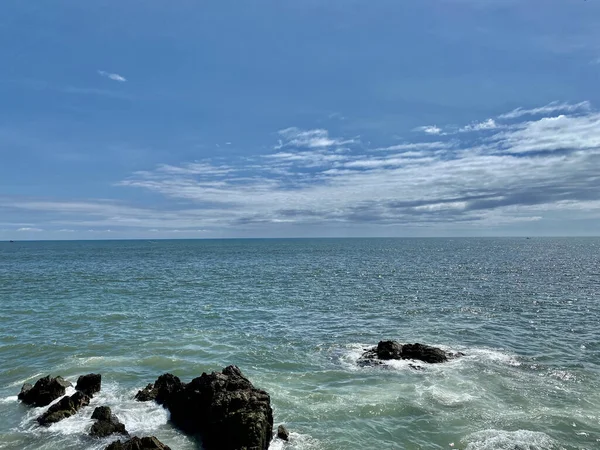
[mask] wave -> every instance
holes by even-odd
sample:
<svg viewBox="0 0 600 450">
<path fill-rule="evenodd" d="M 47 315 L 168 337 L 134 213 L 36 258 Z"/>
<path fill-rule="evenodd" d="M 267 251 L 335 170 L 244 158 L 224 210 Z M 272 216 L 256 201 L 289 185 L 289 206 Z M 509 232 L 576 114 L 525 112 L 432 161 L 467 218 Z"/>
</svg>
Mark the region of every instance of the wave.
<svg viewBox="0 0 600 450">
<path fill-rule="evenodd" d="M 513 450 L 517 449 L 530 450 L 565 450 L 557 442 L 545 433 L 526 430 L 509 431 L 490 429 L 471 434 L 462 441 L 466 444 L 465 450 Z"/>
</svg>

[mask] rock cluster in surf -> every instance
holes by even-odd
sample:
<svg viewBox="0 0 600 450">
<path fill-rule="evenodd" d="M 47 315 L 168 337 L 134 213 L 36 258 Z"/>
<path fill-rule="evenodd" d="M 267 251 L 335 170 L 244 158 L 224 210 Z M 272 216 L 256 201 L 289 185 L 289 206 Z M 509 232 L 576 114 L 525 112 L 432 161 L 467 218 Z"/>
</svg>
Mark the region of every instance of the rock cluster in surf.
<svg viewBox="0 0 600 450">
<path fill-rule="evenodd" d="M 154 400 L 169 410 L 172 423 L 186 433 L 200 436 L 205 450 L 219 449 L 224 450 L 249 449 L 267 450 L 273 434 L 273 417 L 269 393 L 254 387 L 237 366 L 228 366 L 220 372 L 204 373 L 187 384 L 180 381 L 178 377 L 171 374 L 161 375 L 155 383 L 147 386 L 136 394 L 136 399 L 140 401 Z"/>
<path fill-rule="evenodd" d="M 156 381 L 137 393 L 135 398 L 140 401 L 155 401 L 169 410 L 172 423 L 187 434 L 200 437 L 204 449 L 237 450 L 247 449 L 258 450 L 267 450 L 273 435 L 273 414 L 268 393 L 254 387 L 237 366 L 228 366 L 220 372 L 205 373 L 186 384 L 172 374 L 161 375 Z M 91 398 L 101 390 L 101 374 L 87 374 L 79 377 L 73 395 L 66 395 L 66 388 L 73 385 L 60 377 L 45 377 L 37 381 L 35 385 L 25 384 L 17 398 L 33 406 L 51 406 L 36 420 L 40 425 L 47 426 L 74 415 L 84 406 L 89 405 Z M 91 418 L 96 420 L 88 434 L 96 439 L 115 434 L 128 435 L 125 427 L 106 405 L 95 408 Z M 133 437 L 125 441 L 117 440 L 110 444 L 105 450 L 171 450 L 155 437 Z M 287 440 L 289 433 L 282 425 L 277 432 L 278 438 Z"/>
<path fill-rule="evenodd" d="M 431 364 L 448 362 L 446 361 L 465 355 L 460 352 L 448 352 L 436 347 L 425 345 L 419 343 L 411 344 L 401 344 L 396 341 L 389 340 L 387 341 L 380 341 L 377 346 L 366 350 L 357 361 L 359 365 L 366 366 L 382 364 L 382 361 L 391 360 L 416 360 Z"/>
</svg>

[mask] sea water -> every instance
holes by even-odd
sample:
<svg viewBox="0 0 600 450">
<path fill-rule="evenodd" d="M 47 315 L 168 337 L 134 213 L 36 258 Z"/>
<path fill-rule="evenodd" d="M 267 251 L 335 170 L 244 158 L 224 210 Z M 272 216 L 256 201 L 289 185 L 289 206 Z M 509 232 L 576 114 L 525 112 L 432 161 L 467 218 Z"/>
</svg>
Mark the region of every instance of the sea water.
<svg viewBox="0 0 600 450">
<path fill-rule="evenodd" d="M 200 445 L 171 426 L 166 409 L 154 404 L 133 401 L 136 391 L 168 371 L 186 380 L 236 363 L 256 386 L 270 392 L 276 426 L 284 423 L 291 433 L 288 444 L 275 438 L 270 448 L 292 450 L 325 449 L 449 449 L 486 450 L 599 449 L 600 441 L 600 238 L 492 238 L 488 239 L 368 239 L 93 241 L 0 243 L 0 449 L 102 449 L 115 438 L 95 439 L 88 437 L 94 407 L 107 404 L 135 436 L 154 435 L 175 450 L 198 449 Z M 26 407 L 16 399 L 22 384 L 52 373 L 75 382 L 79 374 L 102 373 L 102 391 L 76 415 L 44 429 L 34 419 L 46 409 Z M 465 357 L 440 365 L 421 364 L 417 371 L 404 360 L 377 367 L 360 367 L 355 363 L 363 351 L 383 339 L 423 343 L 466 353 Z"/>
</svg>

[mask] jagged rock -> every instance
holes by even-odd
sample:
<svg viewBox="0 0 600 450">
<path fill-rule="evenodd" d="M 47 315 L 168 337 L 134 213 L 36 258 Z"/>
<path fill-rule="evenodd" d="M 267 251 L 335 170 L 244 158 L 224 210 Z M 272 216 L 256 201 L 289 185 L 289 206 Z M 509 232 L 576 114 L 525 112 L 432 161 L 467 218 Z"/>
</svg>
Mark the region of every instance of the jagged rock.
<svg viewBox="0 0 600 450">
<path fill-rule="evenodd" d="M 127 441 L 123 442 L 118 440 L 108 445 L 105 450 L 172 450 L 166 445 L 161 443 L 156 437 L 152 436 L 153 437 L 144 437 L 142 438 L 134 437 Z"/>
<path fill-rule="evenodd" d="M 45 406 L 51 403 L 58 398 L 65 395 L 67 389 L 65 388 L 73 385 L 59 376 L 52 379 L 49 375 L 40 379 L 32 386 L 28 383 L 24 384 L 17 398 L 27 404 L 38 407 Z"/>
<path fill-rule="evenodd" d="M 92 373 L 87 375 L 83 375 L 78 378 L 77 383 L 75 389 L 82 392 L 90 397 L 93 397 L 93 394 L 100 392 L 101 388 L 101 374 L 94 374 Z"/>
<path fill-rule="evenodd" d="M 288 441 L 289 439 L 289 432 L 285 426 L 283 425 L 279 425 L 277 431 L 277 437 L 283 440 Z"/>
<path fill-rule="evenodd" d="M 135 397 L 136 400 L 141 401 L 145 401 L 154 400 L 158 403 L 168 407 L 168 401 L 174 394 L 182 390 L 185 386 L 178 377 L 168 373 L 166 373 L 159 377 L 154 384 L 149 384 L 142 390 L 138 391 Z"/>
<path fill-rule="evenodd" d="M 395 359 L 395 360 L 404 359 L 417 360 L 429 363 L 441 363 L 446 362 L 450 359 L 465 355 L 459 352 L 454 353 L 445 351 L 439 348 L 425 345 L 419 343 L 402 345 L 395 341 L 379 341 L 378 346 L 366 350 L 361 356 L 358 361 L 358 365 L 365 366 L 381 364 L 381 361 Z"/>
<path fill-rule="evenodd" d="M 204 450 L 238 450 L 243 449 L 264 450 L 268 448 L 273 432 L 273 418 L 269 393 L 255 388 L 236 366 L 228 366 L 220 372 L 204 373 L 187 384 L 182 383 L 178 378 L 168 374 L 161 376 L 153 386 L 140 391 L 136 397 L 152 397 L 156 389 L 156 400 L 170 410 L 172 423 L 186 433 L 200 435 Z"/>
<path fill-rule="evenodd" d="M 143 389 L 138 391 L 135 396 L 135 400 L 143 402 L 153 400 L 156 400 L 157 390 L 154 389 L 154 384 L 150 383 Z"/>
<path fill-rule="evenodd" d="M 79 391 L 71 396 L 65 396 L 60 400 L 54 404 L 43 414 L 36 419 L 40 425 L 47 426 L 69 417 L 77 413 L 80 408 L 89 404 L 91 398 Z"/>
<path fill-rule="evenodd" d="M 112 413 L 110 408 L 106 406 L 96 407 L 92 415 L 92 419 L 98 420 L 91 426 L 90 435 L 96 437 L 105 437 L 117 433 L 127 435 L 129 435 L 125 428 L 125 425 L 120 422 L 116 416 Z"/>
</svg>

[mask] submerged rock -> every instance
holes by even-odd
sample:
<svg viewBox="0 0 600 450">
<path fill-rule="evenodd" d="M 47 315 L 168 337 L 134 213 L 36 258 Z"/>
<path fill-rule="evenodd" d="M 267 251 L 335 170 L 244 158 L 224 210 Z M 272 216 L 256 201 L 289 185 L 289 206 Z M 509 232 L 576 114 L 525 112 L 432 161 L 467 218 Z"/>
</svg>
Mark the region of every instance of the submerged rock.
<svg viewBox="0 0 600 450">
<path fill-rule="evenodd" d="M 26 382 L 18 395 L 18 399 L 27 404 L 38 407 L 46 406 L 58 398 L 65 395 L 67 389 L 65 388 L 73 385 L 59 376 L 52 378 L 49 375 L 38 380 L 33 386 Z"/>
<path fill-rule="evenodd" d="M 105 450 L 172 450 L 168 446 L 160 442 L 156 437 L 152 436 L 153 437 L 144 437 L 142 438 L 134 437 L 129 440 L 122 442 L 118 440 L 108 445 Z"/>
<path fill-rule="evenodd" d="M 93 394 L 100 392 L 101 388 L 101 375 L 92 373 L 87 375 L 83 375 L 78 378 L 77 383 L 75 389 L 82 392 L 90 397 L 93 397 Z"/>
<path fill-rule="evenodd" d="M 277 431 L 277 437 L 283 440 L 288 441 L 289 439 L 289 432 L 285 426 L 283 425 L 279 425 Z"/>
<path fill-rule="evenodd" d="M 237 366 L 228 366 L 220 372 L 204 373 L 187 384 L 182 383 L 178 378 L 170 374 L 162 375 L 155 383 L 138 392 L 136 399 L 154 399 L 170 410 L 172 423 L 186 433 L 200 435 L 205 450 L 230 450 L 245 449 L 264 450 L 268 449 L 273 431 L 273 418 L 269 394 L 262 390 L 256 389 L 249 380 L 245 377 Z"/>
<path fill-rule="evenodd" d="M 89 404 L 91 398 L 79 391 L 71 396 L 65 396 L 60 400 L 54 404 L 43 414 L 37 418 L 38 424 L 45 426 L 49 426 L 52 424 L 76 414 L 81 407 Z"/>
<path fill-rule="evenodd" d="M 92 426 L 90 433 L 91 436 L 98 437 L 105 437 L 115 433 L 128 435 L 124 424 L 120 422 L 116 416 L 112 413 L 110 408 L 106 406 L 96 407 L 91 418 L 97 420 Z"/>
<path fill-rule="evenodd" d="M 359 365 L 363 366 L 380 364 L 384 360 L 417 360 L 432 364 L 446 362 L 450 359 L 465 355 L 459 352 L 454 353 L 445 351 L 439 348 L 425 345 L 419 343 L 402 345 L 395 341 L 380 341 L 377 346 L 366 350 L 361 356 L 358 361 Z"/>
</svg>

